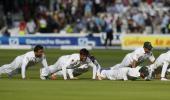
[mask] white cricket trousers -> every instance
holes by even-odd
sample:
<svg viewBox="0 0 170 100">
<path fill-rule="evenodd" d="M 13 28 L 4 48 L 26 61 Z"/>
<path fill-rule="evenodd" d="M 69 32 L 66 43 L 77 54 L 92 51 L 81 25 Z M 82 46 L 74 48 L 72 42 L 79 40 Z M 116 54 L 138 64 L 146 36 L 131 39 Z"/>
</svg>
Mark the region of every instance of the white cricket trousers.
<svg viewBox="0 0 170 100">
<path fill-rule="evenodd" d="M 164 55 L 160 55 L 157 59 L 154 64 L 150 65 L 152 71 L 153 71 L 159 67 L 161 66 L 162 67 L 161 76 L 161 77 L 165 77 L 166 72 L 169 64 L 168 62 L 164 61 Z"/>
<path fill-rule="evenodd" d="M 40 76 L 47 76 L 51 74 L 55 73 L 61 70 L 62 70 L 62 68 L 65 64 L 66 62 L 63 56 L 61 57 L 60 57 L 54 65 L 50 65 L 49 67 L 43 68 L 40 70 Z"/>
<path fill-rule="evenodd" d="M 130 67 L 131 66 L 133 61 L 129 55 L 130 54 L 127 54 L 122 61 L 119 66 L 119 68 L 126 67 Z"/>
<path fill-rule="evenodd" d="M 3 74 L 11 74 L 11 73 L 19 68 L 21 68 L 22 61 L 22 57 L 18 56 L 9 64 L 6 64 L 1 66 L 0 69 L 0 75 Z"/>
</svg>

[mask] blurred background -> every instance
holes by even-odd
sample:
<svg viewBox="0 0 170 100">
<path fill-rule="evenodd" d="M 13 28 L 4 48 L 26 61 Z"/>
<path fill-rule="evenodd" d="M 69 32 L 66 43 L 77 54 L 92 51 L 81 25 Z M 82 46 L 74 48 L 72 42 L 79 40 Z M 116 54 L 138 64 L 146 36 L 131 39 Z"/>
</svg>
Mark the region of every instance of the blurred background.
<svg viewBox="0 0 170 100">
<path fill-rule="evenodd" d="M 75 49 L 84 46 L 88 48 L 100 48 L 104 49 L 109 48 L 114 48 L 133 49 L 137 47 L 142 45 L 144 41 L 150 41 L 157 48 L 170 48 L 170 0 L 0 0 L 0 48 L 30 48 L 37 44 L 41 44 L 48 48 L 56 48 Z"/>
</svg>

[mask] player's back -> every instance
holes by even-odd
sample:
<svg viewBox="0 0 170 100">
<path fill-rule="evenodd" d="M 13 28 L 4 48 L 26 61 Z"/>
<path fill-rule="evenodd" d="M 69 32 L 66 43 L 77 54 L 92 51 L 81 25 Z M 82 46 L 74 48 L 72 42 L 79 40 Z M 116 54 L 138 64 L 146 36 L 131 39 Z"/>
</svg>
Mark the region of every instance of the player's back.
<svg viewBox="0 0 170 100">
<path fill-rule="evenodd" d="M 75 54 L 68 55 L 64 55 L 59 58 L 60 59 L 67 60 L 65 61 L 72 59 L 80 59 L 80 55 L 77 53 L 73 53 Z"/>
<path fill-rule="evenodd" d="M 138 48 L 136 49 L 132 52 L 128 54 L 130 57 L 134 58 L 134 56 L 140 56 L 138 57 L 143 56 L 145 55 L 144 48 L 140 47 L 142 48 Z"/>
<path fill-rule="evenodd" d="M 156 61 L 159 62 L 157 61 L 161 62 L 165 61 L 170 62 L 170 51 L 167 51 L 169 52 L 163 53 L 158 57 Z"/>
<path fill-rule="evenodd" d="M 116 79 L 115 80 L 123 79 L 127 78 L 127 74 L 130 68 L 128 67 L 124 67 L 122 68 L 110 70 L 113 71 L 112 77 Z"/>
<path fill-rule="evenodd" d="M 138 66 L 135 68 L 129 68 L 128 71 L 127 75 L 132 77 L 136 77 L 136 78 L 140 76 L 139 70 L 141 67 L 142 66 Z"/>
</svg>

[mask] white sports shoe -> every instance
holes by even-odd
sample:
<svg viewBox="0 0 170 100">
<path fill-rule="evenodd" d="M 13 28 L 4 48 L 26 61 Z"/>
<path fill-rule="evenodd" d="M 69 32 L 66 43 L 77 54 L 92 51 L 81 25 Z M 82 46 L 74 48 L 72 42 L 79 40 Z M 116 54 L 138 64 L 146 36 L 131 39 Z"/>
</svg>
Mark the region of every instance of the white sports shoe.
<svg viewBox="0 0 170 100">
<path fill-rule="evenodd" d="M 161 81 L 167 81 L 169 80 L 165 78 L 161 78 Z"/>
<path fill-rule="evenodd" d="M 42 80 L 46 80 L 46 77 L 42 76 L 40 76 L 41 81 Z"/>
</svg>

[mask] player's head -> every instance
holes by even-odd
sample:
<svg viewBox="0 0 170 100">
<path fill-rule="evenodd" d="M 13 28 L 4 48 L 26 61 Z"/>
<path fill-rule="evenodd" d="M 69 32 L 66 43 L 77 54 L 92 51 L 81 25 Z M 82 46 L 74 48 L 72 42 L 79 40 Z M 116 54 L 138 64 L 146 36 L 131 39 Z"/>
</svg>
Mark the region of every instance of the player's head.
<svg viewBox="0 0 170 100">
<path fill-rule="evenodd" d="M 44 53 L 43 46 L 41 45 L 36 45 L 34 48 L 34 52 L 36 57 L 42 57 L 43 53 Z"/>
<path fill-rule="evenodd" d="M 84 48 L 80 50 L 80 59 L 81 61 L 85 61 L 89 55 L 90 55 L 88 50 Z"/>
<path fill-rule="evenodd" d="M 139 71 L 140 72 L 140 76 L 143 78 L 147 77 L 149 75 L 149 71 L 147 67 L 141 67 Z"/>
<path fill-rule="evenodd" d="M 151 42 L 147 42 L 149 41 L 145 42 L 144 43 L 143 47 L 145 51 L 145 53 L 149 53 L 152 49 L 153 48 L 151 44 Z"/>
</svg>

